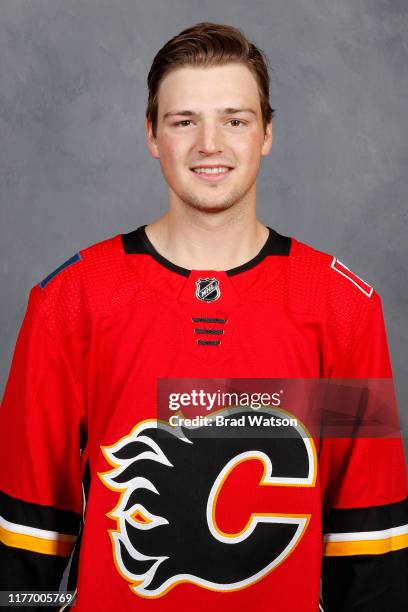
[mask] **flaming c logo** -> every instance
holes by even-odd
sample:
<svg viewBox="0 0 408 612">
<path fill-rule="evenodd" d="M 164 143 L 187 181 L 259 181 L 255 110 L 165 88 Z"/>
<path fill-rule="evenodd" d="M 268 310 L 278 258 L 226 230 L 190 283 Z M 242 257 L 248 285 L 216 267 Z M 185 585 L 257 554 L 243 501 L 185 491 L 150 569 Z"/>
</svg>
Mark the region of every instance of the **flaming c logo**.
<svg viewBox="0 0 408 612">
<path fill-rule="evenodd" d="M 188 582 L 208 589 L 225 592 L 245 588 L 266 576 L 292 553 L 307 529 L 310 516 L 303 500 L 305 488 L 314 487 L 316 478 L 316 454 L 312 440 L 300 425 L 285 432 L 274 431 L 274 437 L 267 435 L 262 425 L 251 427 L 251 437 L 241 437 L 228 426 L 193 428 L 175 428 L 152 419 L 138 423 L 132 431 L 112 446 L 100 447 L 112 470 L 98 474 L 103 484 L 121 495 L 117 505 L 107 516 L 116 521 L 116 529 L 109 530 L 116 568 L 136 595 L 150 598 L 161 596 L 180 583 Z M 289 415 L 278 409 L 263 408 L 255 412 L 265 418 L 273 416 L 284 418 Z M 251 409 L 241 408 L 239 416 L 254 414 Z M 303 509 L 300 514 L 290 513 L 292 507 Z"/>
</svg>

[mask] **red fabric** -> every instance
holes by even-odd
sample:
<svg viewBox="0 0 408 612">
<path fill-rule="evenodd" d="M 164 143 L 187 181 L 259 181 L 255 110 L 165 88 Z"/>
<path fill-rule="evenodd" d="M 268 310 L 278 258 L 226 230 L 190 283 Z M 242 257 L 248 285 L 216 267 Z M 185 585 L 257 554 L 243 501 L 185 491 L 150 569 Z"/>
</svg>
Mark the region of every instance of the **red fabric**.
<svg viewBox="0 0 408 612">
<path fill-rule="evenodd" d="M 252 514 L 311 515 L 307 530 L 291 553 L 263 578 L 234 592 L 221 592 L 189 583 L 177 584 L 158 598 L 142 597 L 134 593 L 116 566 L 110 534 L 117 524 L 109 515 L 119 502 L 119 492 L 109 489 L 99 476 L 112 469 L 100 448 L 115 445 L 144 420 L 157 418 L 157 378 L 171 378 L 390 377 L 391 372 L 380 299 L 375 292 L 369 297 L 331 266 L 332 258 L 293 240 L 290 256 L 269 256 L 253 268 L 232 277 L 216 271 L 193 271 L 188 279 L 167 269 L 148 255 L 125 255 L 119 236 L 81 252 L 82 260 L 58 274 L 44 289 L 34 287 L 18 341 L 1 412 L 0 490 L 18 499 L 82 513 L 81 460 L 78 450 L 81 428 L 87 428 L 91 484 L 80 556 L 77 610 L 191 610 L 198 611 L 259 610 L 317 612 L 320 583 L 321 545 L 321 509 L 376 506 L 402 500 L 407 491 L 401 440 L 315 440 L 316 452 L 320 453 L 316 482 L 308 487 L 268 487 L 261 484 L 262 464 L 254 458 L 236 468 L 224 485 L 217 504 L 217 519 L 224 532 L 236 533 L 245 527 Z M 198 346 L 192 316 L 227 318 L 220 346 Z M 206 276 L 219 278 L 222 297 L 211 303 L 199 302 L 195 295 L 195 280 Z M 173 493 L 182 505 L 182 489 Z M 194 487 L 194 482 L 186 482 L 185 487 Z"/>
</svg>

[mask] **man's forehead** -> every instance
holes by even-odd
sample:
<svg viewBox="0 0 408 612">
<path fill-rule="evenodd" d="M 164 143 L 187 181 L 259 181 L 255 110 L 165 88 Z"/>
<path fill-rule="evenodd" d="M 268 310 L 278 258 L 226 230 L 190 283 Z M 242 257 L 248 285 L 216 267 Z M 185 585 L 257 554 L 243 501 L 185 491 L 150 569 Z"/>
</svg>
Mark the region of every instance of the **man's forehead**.
<svg viewBox="0 0 408 612">
<path fill-rule="evenodd" d="M 244 85 L 245 86 L 244 97 L 251 95 L 252 91 L 257 89 L 256 79 L 249 69 L 249 68 L 241 64 L 228 64 L 220 66 L 198 67 L 184 66 L 173 69 L 169 73 L 165 75 L 159 87 L 159 92 L 164 93 L 168 96 L 173 96 L 184 95 L 187 93 L 192 96 L 196 95 L 211 94 L 211 88 L 217 88 L 219 94 L 230 91 L 241 92 Z"/>
<path fill-rule="evenodd" d="M 239 64 L 228 64 L 224 66 L 194 67 L 187 66 L 175 69 L 164 78 L 159 88 L 159 105 L 166 118 L 170 114 L 197 114 L 208 111 L 220 114 L 231 113 L 241 109 L 257 114 L 259 102 L 259 96 L 257 84 L 253 75 L 246 66 Z"/>
</svg>

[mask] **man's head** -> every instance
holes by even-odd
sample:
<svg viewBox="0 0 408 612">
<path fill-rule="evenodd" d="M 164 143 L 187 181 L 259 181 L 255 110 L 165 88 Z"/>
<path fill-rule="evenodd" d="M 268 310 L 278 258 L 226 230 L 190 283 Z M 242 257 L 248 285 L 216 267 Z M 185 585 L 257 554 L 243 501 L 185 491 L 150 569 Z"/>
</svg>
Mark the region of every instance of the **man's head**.
<svg viewBox="0 0 408 612">
<path fill-rule="evenodd" d="M 243 200 L 251 190 L 255 195 L 255 183 L 261 156 L 268 154 L 272 144 L 272 117 L 274 112 L 269 103 L 269 78 L 266 57 L 256 46 L 249 42 L 241 31 L 230 26 L 207 23 L 201 23 L 183 31 L 164 45 L 155 57 L 148 76 L 149 99 L 146 114 L 146 130 L 149 149 L 153 157 L 160 159 L 162 169 L 171 193 L 190 206 L 211 212 L 224 210 Z M 209 167 L 228 167 L 228 172 L 208 175 Z"/>
</svg>

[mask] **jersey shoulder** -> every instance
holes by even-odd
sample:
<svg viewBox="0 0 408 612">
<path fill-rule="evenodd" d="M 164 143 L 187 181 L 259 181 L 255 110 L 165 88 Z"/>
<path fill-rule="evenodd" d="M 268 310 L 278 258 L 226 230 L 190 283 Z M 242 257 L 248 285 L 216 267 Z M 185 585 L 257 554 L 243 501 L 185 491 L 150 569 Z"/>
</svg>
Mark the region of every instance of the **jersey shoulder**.
<svg viewBox="0 0 408 612">
<path fill-rule="evenodd" d="M 121 235 L 116 235 L 81 250 L 62 263 L 42 280 L 31 290 L 30 299 L 38 310 L 47 321 L 48 325 L 60 334 L 68 333 L 97 317 L 107 314 L 136 295 L 141 299 L 141 278 L 136 268 L 131 265 L 124 252 Z"/>
<path fill-rule="evenodd" d="M 374 292 L 374 288 L 339 259 L 335 256 L 318 250 L 306 244 L 294 239 L 293 250 L 294 259 L 298 265 L 318 274 L 327 271 L 327 280 L 330 285 L 342 287 L 354 294 L 358 295 L 358 291 L 368 298 L 371 298 Z"/>
<path fill-rule="evenodd" d="M 325 323 L 340 343 L 346 346 L 351 345 L 355 336 L 363 326 L 366 320 L 374 309 L 380 307 L 381 302 L 378 294 L 370 284 L 358 275 L 334 255 L 320 251 L 306 244 L 294 239 L 290 259 L 288 284 L 291 306 L 295 312 L 308 315 Z"/>
<path fill-rule="evenodd" d="M 303 282 L 313 290 L 317 291 L 321 294 L 335 292 L 339 292 L 343 294 L 344 298 L 353 300 L 366 302 L 372 298 L 378 296 L 371 285 L 358 275 L 337 257 L 331 254 L 316 249 L 311 246 L 297 240 L 293 239 L 291 255 L 290 261 L 293 272 L 297 277 L 299 283 Z"/>
</svg>

